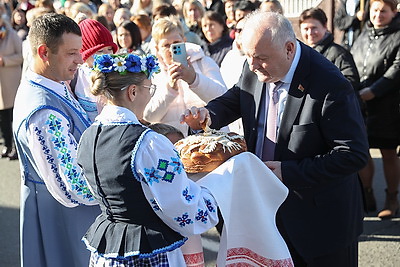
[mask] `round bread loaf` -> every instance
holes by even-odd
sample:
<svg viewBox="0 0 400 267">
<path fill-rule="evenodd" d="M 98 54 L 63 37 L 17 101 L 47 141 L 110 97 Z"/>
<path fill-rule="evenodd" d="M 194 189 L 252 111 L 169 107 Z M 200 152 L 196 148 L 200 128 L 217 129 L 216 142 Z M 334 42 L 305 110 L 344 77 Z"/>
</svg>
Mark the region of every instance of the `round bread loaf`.
<svg viewBox="0 0 400 267">
<path fill-rule="evenodd" d="M 179 153 L 186 172 L 191 173 L 208 172 L 212 171 L 224 162 L 231 157 L 247 150 L 247 147 L 243 136 L 237 134 L 232 132 L 228 133 L 213 130 L 203 133 L 189 136 L 176 142 L 175 145 Z"/>
</svg>

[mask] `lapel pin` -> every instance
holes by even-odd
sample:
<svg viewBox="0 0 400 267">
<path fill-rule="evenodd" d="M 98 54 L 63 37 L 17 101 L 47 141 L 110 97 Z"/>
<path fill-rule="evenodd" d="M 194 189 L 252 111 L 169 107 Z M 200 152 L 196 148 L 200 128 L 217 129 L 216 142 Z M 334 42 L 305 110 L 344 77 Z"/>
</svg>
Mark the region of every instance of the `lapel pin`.
<svg viewBox="0 0 400 267">
<path fill-rule="evenodd" d="M 304 92 L 304 88 L 301 84 L 298 86 L 298 90 L 301 90 L 299 91 Z"/>
</svg>

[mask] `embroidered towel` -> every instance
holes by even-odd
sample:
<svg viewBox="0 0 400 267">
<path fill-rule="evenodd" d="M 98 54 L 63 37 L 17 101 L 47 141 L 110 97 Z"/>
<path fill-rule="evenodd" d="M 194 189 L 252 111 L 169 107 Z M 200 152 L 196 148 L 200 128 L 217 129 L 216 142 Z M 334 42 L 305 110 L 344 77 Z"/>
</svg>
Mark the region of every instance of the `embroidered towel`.
<svg viewBox="0 0 400 267">
<path fill-rule="evenodd" d="M 220 241 L 220 246 L 217 259 L 217 266 L 260 266 L 293 267 L 293 263 L 288 249 L 276 226 L 275 221 L 276 212 L 288 195 L 288 190 L 280 180 L 267 168 L 263 162 L 252 153 L 245 152 L 235 156 L 201 179 L 197 183 L 209 189 L 216 199 L 224 220 L 224 228 Z"/>
<path fill-rule="evenodd" d="M 187 267 L 204 267 L 204 256 L 201 238 L 201 235 L 194 235 L 187 238 L 189 239 L 185 242 L 185 243 L 181 248 L 184 258 Z"/>
</svg>

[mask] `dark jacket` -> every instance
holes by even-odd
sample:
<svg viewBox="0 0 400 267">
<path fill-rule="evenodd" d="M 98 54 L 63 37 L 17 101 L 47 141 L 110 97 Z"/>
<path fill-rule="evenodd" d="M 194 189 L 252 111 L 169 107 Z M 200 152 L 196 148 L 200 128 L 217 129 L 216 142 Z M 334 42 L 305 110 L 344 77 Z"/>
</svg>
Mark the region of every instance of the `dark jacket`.
<svg viewBox="0 0 400 267">
<path fill-rule="evenodd" d="M 361 89 L 369 86 L 376 98 L 366 102 L 367 112 L 367 121 L 368 135 L 383 138 L 398 138 L 400 135 L 400 121 L 399 102 L 400 98 L 399 94 L 400 84 L 400 15 L 399 12 L 387 27 L 376 29 L 369 23 L 354 44 L 351 50 L 360 75 Z"/>
<path fill-rule="evenodd" d="M 279 130 L 275 152 L 275 160 L 281 161 L 283 182 L 289 189 L 289 196 L 278 211 L 279 231 L 287 233 L 286 240 L 290 240 L 298 253 L 305 258 L 320 256 L 345 247 L 356 240 L 362 231 L 363 211 L 361 188 L 357 173 L 366 164 L 368 156 L 368 143 L 366 138 L 365 127 L 354 91 L 351 85 L 334 65 L 313 49 L 301 43 L 301 56 L 291 82 L 285 107 Z M 245 139 L 250 152 L 255 152 L 257 136 L 258 114 L 263 85 L 246 63 L 238 83 L 223 95 L 209 102 L 205 108 L 209 109 L 212 123 L 211 128 L 219 128 L 228 124 L 241 117 L 243 122 Z"/>
<path fill-rule="evenodd" d="M 334 38 L 331 33 L 327 33 L 324 39 L 318 44 L 313 48 L 319 52 L 336 66 L 342 73 L 350 82 L 355 90 L 358 90 L 359 86 L 360 78 L 353 57 L 349 51 L 343 47 L 335 43 L 334 42 Z"/>
<path fill-rule="evenodd" d="M 357 19 L 356 14 L 360 9 L 360 5 L 359 3 L 356 5 L 355 15 L 353 16 L 348 15 L 346 11 L 346 0 L 341 0 L 337 10 L 336 11 L 334 19 L 334 24 L 339 30 L 343 31 L 343 35 L 342 44 L 346 49 L 350 49 L 352 45 L 349 42 L 349 30 L 352 29 L 353 31 L 353 44 L 360 34 L 362 29 L 362 25 L 368 20 L 368 14 L 362 23 Z M 368 5 L 369 7 L 369 1 L 367 0 L 365 4 L 364 10 L 369 10 Z"/>
<path fill-rule="evenodd" d="M 226 17 L 224 5 L 223 1 L 219 0 L 213 0 L 210 6 L 211 7 L 206 8 L 207 12 L 209 10 L 218 12 L 220 14 L 225 18 Z"/>
<path fill-rule="evenodd" d="M 209 54 L 208 55 L 215 60 L 219 67 L 221 66 L 222 61 L 225 56 L 232 48 L 233 39 L 231 39 L 227 34 L 222 36 L 219 40 L 211 44 L 208 44 L 208 50 Z"/>
</svg>

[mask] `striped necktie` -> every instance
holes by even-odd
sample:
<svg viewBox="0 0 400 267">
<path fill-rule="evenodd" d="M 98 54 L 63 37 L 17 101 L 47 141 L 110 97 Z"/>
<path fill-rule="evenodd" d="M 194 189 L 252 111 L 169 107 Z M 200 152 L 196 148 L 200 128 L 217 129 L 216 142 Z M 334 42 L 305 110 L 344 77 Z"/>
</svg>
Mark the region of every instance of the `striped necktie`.
<svg viewBox="0 0 400 267">
<path fill-rule="evenodd" d="M 279 87 L 283 84 L 280 80 L 278 82 L 270 84 L 269 93 L 269 101 L 267 117 L 266 126 L 266 136 L 264 141 L 263 150 L 262 161 L 274 160 L 274 155 L 277 133 L 277 124 L 278 108 L 279 96 L 278 91 Z"/>
</svg>

